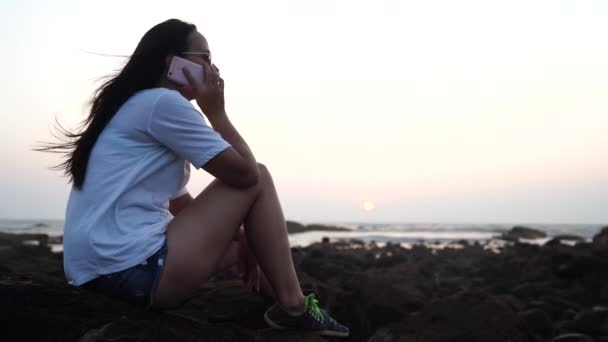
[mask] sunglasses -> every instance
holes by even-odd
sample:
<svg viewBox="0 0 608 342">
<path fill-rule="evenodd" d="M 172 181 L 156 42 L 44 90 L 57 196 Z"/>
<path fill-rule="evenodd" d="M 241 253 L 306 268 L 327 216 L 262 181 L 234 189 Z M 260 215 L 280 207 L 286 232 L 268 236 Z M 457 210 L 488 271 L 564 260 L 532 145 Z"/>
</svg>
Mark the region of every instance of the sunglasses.
<svg viewBox="0 0 608 342">
<path fill-rule="evenodd" d="M 208 65 L 212 65 L 212 61 L 211 52 L 183 52 L 180 54 L 185 55 L 197 55 L 202 57 L 210 64 Z"/>
</svg>

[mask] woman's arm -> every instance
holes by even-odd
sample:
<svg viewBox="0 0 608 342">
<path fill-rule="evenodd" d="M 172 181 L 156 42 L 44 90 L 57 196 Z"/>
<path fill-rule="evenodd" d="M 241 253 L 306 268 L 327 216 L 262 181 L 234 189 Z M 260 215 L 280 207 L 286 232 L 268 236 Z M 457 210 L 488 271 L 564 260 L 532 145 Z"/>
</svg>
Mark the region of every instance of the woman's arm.
<svg viewBox="0 0 608 342">
<path fill-rule="evenodd" d="M 220 134 L 232 147 L 227 149 L 219 154 L 204 165 L 203 169 L 222 181 L 227 184 L 233 186 L 246 188 L 256 184 L 258 180 L 258 166 L 256 160 L 247 144 L 233 125 L 225 112 L 210 114 L 207 117 L 214 130 Z"/>
<path fill-rule="evenodd" d="M 258 164 L 250 148 L 233 125 L 225 112 L 224 89 L 224 81 L 219 75 L 218 68 L 204 63 L 205 73 L 205 80 L 202 84 L 192 77 L 187 69 L 183 70 L 190 84 L 189 98 L 193 97 L 209 121 L 214 130 L 220 134 L 231 146 L 206 163 L 202 168 L 212 175 L 228 185 L 240 188 L 247 188 L 257 184 L 259 173 Z"/>
</svg>

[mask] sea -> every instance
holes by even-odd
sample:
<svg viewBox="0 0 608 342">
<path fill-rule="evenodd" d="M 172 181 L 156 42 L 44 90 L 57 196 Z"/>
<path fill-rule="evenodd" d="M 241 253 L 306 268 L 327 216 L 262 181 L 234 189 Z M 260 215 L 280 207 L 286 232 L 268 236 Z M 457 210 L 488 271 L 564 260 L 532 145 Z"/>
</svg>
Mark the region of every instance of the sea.
<svg viewBox="0 0 608 342">
<path fill-rule="evenodd" d="M 343 227 L 350 230 L 337 232 L 327 231 L 311 231 L 294 234 L 290 234 L 289 238 L 291 246 L 299 246 L 303 247 L 327 238 L 332 242 L 357 240 L 366 243 L 374 242 L 380 245 L 388 243 L 402 244 L 406 246 L 419 243 L 441 246 L 449 245 L 463 240 L 484 243 L 495 241 L 497 237 L 514 226 L 519 225 L 541 230 L 547 233 L 547 238 L 539 239 L 529 242 L 542 244 L 557 235 L 567 234 L 579 236 L 589 241 L 606 224 L 562 224 L 508 223 L 381 223 L 309 222 L 300 222 L 304 224 L 319 224 Z M 0 232 L 17 233 L 42 233 L 51 236 L 63 236 L 63 220 L 50 220 L 46 219 L 28 220 L 0 219 Z M 53 251 L 62 251 L 62 245 L 54 245 Z"/>
</svg>

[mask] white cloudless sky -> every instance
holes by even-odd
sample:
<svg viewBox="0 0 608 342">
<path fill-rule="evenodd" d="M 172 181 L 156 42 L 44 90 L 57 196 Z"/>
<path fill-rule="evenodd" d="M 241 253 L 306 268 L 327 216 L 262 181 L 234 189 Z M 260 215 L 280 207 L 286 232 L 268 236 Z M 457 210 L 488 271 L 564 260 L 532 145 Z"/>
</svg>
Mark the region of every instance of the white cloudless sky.
<svg viewBox="0 0 608 342">
<path fill-rule="evenodd" d="M 131 54 L 142 35 L 155 24 L 173 17 L 195 23 L 207 39 L 226 83 L 227 107 L 233 122 L 248 142 L 259 160 L 271 169 L 287 218 L 310 222 L 495 222 L 608 223 L 608 19 L 608 3 L 604 1 L 267 1 L 3 1 L 0 5 L 0 64 L 3 68 L 0 108 L 0 188 L 0 218 L 63 218 L 70 187 L 65 176 L 47 169 L 60 161 L 59 156 L 30 151 L 40 141 L 52 141 L 51 130 L 55 117 L 66 127 L 75 128 L 87 113 L 87 103 L 96 87 L 95 80 L 121 67 L 123 60 L 86 53 Z M 212 178 L 194 169 L 188 189 L 195 197 Z M 365 199 L 375 203 L 374 211 L 362 210 Z"/>
</svg>

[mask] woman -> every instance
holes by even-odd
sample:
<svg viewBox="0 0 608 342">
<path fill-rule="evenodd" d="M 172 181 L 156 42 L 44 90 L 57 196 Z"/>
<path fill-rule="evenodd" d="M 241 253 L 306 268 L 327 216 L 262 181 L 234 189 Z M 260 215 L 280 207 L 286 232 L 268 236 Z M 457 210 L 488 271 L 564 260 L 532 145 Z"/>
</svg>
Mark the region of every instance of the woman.
<svg viewBox="0 0 608 342">
<path fill-rule="evenodd" d="M 179 306 L 213 273 L 239 263 L 244 271 L 246 284 L 275 298 L 277 302 L 265 312 L 264 318 L 272 328 L 310 330 L 324 335 L 347 336 L 349 332 L 320 308 L 313 294 L 303 296 L 293 264 L 284 217 L 270 173 L 264 165 L 257 163 L 249 147 L 229 120 L 224 107 L 224 82 L 213 63 L 207 41 L 192 24 L 172 19 L 155 26 L 146 33 L 122 70 L 105 82 L 96 92 L 89 115 L 78 133 L 63 132 L 68 142 L 48 145 L 40 150 L 66 153 L 68 159 L 60 166 L 72 180 L 72 189 L 67 206 L 64 237 L 64 269 L 69 283 L 119 298 L 149 309 L 161 309 Z M 180 56 L 203 66 L 205 80 L 201 83 L 188 73 L 189 86 L 179 86 L 166 78 L 167 70 L 173 56 Z M 193 199 L 185 188 L 190 172 L 190 164 L 213 175 L 216 179 Z M 190 104 L 195 99 L 212 127 L 206 124 L 201 114 Z"/>
</svg>

